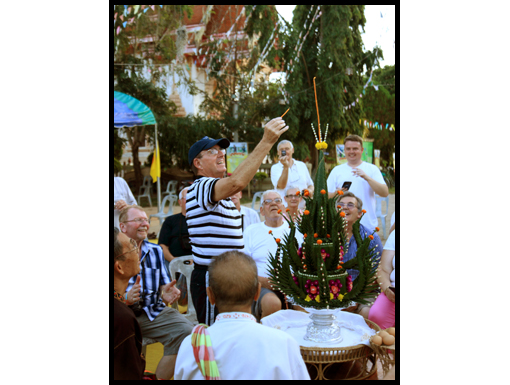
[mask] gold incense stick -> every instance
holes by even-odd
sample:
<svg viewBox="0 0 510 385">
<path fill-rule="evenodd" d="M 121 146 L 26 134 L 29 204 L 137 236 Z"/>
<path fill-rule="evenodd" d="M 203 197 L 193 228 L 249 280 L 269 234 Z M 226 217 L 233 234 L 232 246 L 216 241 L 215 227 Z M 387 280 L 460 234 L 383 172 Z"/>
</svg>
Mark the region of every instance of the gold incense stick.
<svg viewBox="0 0 510 385">
<path fill-rule="evenodd" d="M 290 108 L 280 117 L 283 118 L 285 116 L 290 109 Z"/>
<path fill-rule="evenodd" d="M 322 142 L 321 137 L 320 119 L 319 115 L 319 111 L 317 97 L 316 89 L 316 85 L 315 81 L 316 77 L 314 77 L 313 80 L 314 84 L 314 88 L 315 96 L 316 106 L 318 118 L 318 127 L 319 139 L 319 143 Z"/>
</svg>

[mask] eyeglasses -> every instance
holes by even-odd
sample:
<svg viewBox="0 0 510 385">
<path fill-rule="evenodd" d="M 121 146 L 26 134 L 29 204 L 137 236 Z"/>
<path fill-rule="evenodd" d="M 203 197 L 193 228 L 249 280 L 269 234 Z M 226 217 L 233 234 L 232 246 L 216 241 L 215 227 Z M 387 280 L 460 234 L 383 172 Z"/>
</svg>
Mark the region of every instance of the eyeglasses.
<svg viewBox="0 0 510 385">
<path fill-rule="evenodd" d="M 145 222 L 150 225 L 150 220 L 146 218 L 135 218 L 135 219 L 128 221 L 124 221 L 123 223 L 135 222 L 139 224 L 143 224 Z"/>
<path fill-rule="evenodd" d="M 125 255 L 130 253 L 134 251 L 138 254 L 139 248 L 138 250 L 138 246 L 135 240 L 131 239 L 130 238 L 130 243 L 132 244 L 134 248 L 131 250 L 116 257 L 116 259 L 118 259 Z"/>
<path fill-rule="evenodd" d="M 282 203 L 282 199 L 276 198 L 277 199 L 269 200 L 265 200 L 263 201 L 264 205 L 268 205 L 274 202 L 274 203 L 278 204 Z"/>
<path fill-rule="evenodd" d="M 224 149 L 220 149 L 220 150 L 214 148 L 210 149 L 209 149 L 205 151 L 214 156 L 215 156 L 220 152 L 224 155 L 226 154 L 226 150 Z"/>
<path fill-rule="evenodd" d="M 356 205 L 351 202 L 347 204 L 345 203 L 340 202 L 339 205 L 340 206 L 343 208 L 348 207 L 350 209 L 352 209 L 356 207 Z"/>
<path fill-rule="evenodd" d="M 292 199 L 300 199 L 301 197 L 300 195 L 292 194 L 290 195 L 286 195 L 285 198 Z"/>
</svg>

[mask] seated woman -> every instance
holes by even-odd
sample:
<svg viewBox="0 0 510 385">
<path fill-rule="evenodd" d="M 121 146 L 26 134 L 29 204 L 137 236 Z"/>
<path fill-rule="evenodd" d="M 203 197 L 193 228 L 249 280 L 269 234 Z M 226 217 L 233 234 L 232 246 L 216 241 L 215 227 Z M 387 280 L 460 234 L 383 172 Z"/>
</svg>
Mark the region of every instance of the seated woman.
<svg viewBox="0 0 510 385">
<path fill-rule="evenodd" d="M 373 305 L 370 309 L 368 319 L 378 324 L 383 329 L 395 326 L 395 292 L 390 289 L 395 287 L 395 230 L 389 236 L 383 251 L 378 273 L 378 282 L 381 287 L 381 293 Z"/>
<path fill-rule="evenodd" d="M 284 198 L 287 203 L 287 211 L 283 214 L 287 219 L 291 219 L 295 223 L 301 216 L 304 211 L 298 208 L 300 204 L 303 199 L 301 194 L 297 195 L 299 189 L 294 186 L 290 186 L 287 190 Z"/>
</svg>

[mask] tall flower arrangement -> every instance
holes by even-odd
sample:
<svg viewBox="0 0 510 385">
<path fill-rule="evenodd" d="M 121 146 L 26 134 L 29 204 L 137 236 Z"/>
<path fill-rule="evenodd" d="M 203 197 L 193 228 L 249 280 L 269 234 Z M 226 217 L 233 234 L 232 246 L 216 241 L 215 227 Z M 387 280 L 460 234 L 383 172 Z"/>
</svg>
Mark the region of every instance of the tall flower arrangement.
<svg viewBox="0 0 510 385">
<path fill-rule="evenodd" d="M 317 141 L 316 147 L 319 152 L 319 164 L 314 187 L 316 192 L 312 195 L 308 190 L 297 193 L 303 195 L 306 205 L 306 209 L 297 224 L 284 217 L 290 228 L 289 234 L 281 239 L 274 239 L 278 244 L 276 253 L 269 256 L 269 279 L 273 288 L 292 298 L 297 305 L 319 309 L 347 307 L 352 301 L 366 305 L 368 299 L 377 296 L 376 269 L 377 254 L 374 248 L 370 248 L 371 235 L 363 238 L 360 231 L 360 219 L 353 226 L 353 235 L 358 246 L 355 258 L 344 263 L 343 257 L 348 250 L 349 240 L 347 240 L 345 214 L 336 202 L 343 192 L 338 190 L 332 198 L 328 198 L 323 150 L 327 149 L 327 142 L 321 140 L 320 120 L 318 116 L 318 138 L 312 125 Z M 305 237 L 301 248 L 298 244 L 294 236 L 298 229 Z M 358 269 L 359 275 L 354 282 L 346 269 Z"/>
</svg>

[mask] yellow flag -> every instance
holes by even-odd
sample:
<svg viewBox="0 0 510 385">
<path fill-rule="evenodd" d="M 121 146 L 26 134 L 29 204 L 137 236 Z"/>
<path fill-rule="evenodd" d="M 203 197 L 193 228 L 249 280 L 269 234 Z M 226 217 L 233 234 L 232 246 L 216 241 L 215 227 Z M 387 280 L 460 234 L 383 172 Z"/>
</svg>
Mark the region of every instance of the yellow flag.
<svg viewBox="0 0 510 385">
<path fill-rule="evenodd" d="M 151 167 L 150 174 L 153 180 L 153 183 L 156 183 L 157 179 L 157 177 L 161 177 L 161 170 L 159 152 L 159 148 L 157 148 L 154 153 Z"/>
</svg>

